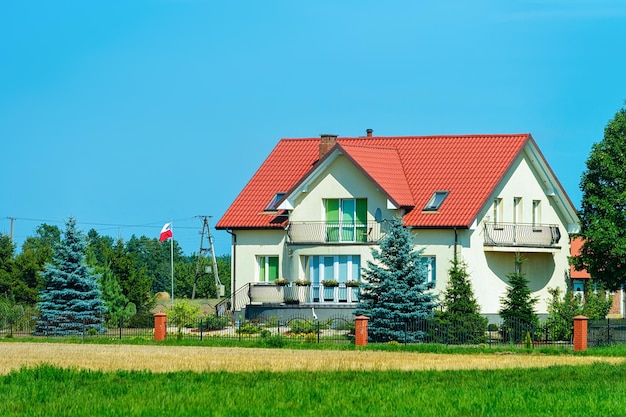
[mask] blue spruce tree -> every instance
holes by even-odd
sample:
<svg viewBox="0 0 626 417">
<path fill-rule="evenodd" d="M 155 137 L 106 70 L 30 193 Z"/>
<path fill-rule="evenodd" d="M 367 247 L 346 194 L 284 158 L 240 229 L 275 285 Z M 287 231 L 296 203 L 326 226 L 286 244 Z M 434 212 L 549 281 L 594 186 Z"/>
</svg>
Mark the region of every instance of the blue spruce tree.
<svg viewBox="0 0 626 417">
<path fill-rule="evenodd" d="M 84 332 L 103 331 L 103 315 L 105 309 L 96 280 L 98 276 L 85 264 L 85 254 L 86 244 L 82 234 L 76 227 L 76 220 L 71 216 L 66 223 L 66 229 L 61 240 L 54 248 L 54 253 L 52 261 L 46 265 L 43 273 L 45 287 L 40 293 L 40 300 L 37 305 L 40 313 L 34 333 L 38 335 L 52 335 L 56 336 L 79 335 Z"/>
<path fill-rule="evenodd" d="M 400 220 L 390 220 L 387 234 L 380 242 L 380 249 L 376 248 L 372 250 L 373 261 L 368 261 L 367 266 L 364 270 L 364 283 L 362 287 L 359 302 L 355 314 L 369 316 L 368 335 L 372 341 L 383 342 L 389 341 L 416 342 L 424 338 L 424 332 L 416 329 L 415 325 L 421 320 L 433 317 L 433 309 L 437 306 L 436 297 L 431 291 L 433 283 L 427 282 L 427 268 L 425 263 L 420 257 L 421 251 L 414 251 L 411 232 L 403 226 Z"/>
</svg>

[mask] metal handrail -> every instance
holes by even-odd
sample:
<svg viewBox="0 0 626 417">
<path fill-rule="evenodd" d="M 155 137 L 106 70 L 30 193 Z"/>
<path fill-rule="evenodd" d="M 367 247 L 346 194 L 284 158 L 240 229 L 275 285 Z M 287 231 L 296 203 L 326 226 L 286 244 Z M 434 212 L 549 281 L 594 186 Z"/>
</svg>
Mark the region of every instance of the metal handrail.
<svg viewBox="0 0 626 417">
<path fill-rule="evenodd" d="M 251 284 L 247 283 L 234 292 L 227 296 L 223 298 L 220 302 L 216 304 L 215 308 L 217 316 L 223 316 L 229 313 L 240 310 L 249 304 L 250 304 L 250 288 Z"/>
<path fill-rule="evenodd" d="M 386 222 L 351 223 L 333 222 L 308 222 L 290 222 L 287 228 L 288 243 L 326 243 L 330 244 L 353 243 L 364 243 L 369 244 L 378 242 L 386 233 Z"/>
<path fill-rule="evenodd" d="M 511 223 L 498 223 L 484 222 L 484 244 L 491 246 L 514 246 L 537 247 L 552 247 L 557 245 L 561 237 L 561 233 L 558 226 L 553 224 L 533 224 Z"/>
</svg>

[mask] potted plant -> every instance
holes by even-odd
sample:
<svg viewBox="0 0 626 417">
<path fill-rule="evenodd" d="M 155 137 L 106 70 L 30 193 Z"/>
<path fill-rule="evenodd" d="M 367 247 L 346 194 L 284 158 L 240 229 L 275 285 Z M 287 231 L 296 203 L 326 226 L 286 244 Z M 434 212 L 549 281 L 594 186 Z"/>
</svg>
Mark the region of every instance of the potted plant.
<svg viewBox="0 0 626 417">
<path fill-rule="evenodd" d="M 340 283 L 336 280 L 322 280 L 322 285 L 325 287 L 337 287 L 339 284 Z"/>
<path fill-rule="evenodd" d="M 286 278 L 276 278 L 274 281 L 275 285 L 280 286 L 286 286 L 289 282 L 290 281 Z"/>
<path fill-rule="evenodd" d="M 298 279 L 294 282 L 297 288 L 297 294 L 299 303 L 305 303 L 309 301 L 310 287 L 311 281 L 305 278 L 301 279 Z"/>
<path fill-rule="evenodd" d="M 360 282 L 355 280 L 349 280 L 345 283 L 347 287 L 358 287 L 360 286 Z"/>
</svg>

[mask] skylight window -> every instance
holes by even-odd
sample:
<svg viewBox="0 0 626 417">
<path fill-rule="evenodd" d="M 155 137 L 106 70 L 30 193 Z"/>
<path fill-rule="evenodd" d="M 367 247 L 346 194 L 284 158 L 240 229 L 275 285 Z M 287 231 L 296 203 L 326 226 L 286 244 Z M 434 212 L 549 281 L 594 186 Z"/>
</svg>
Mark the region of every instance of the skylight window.
<svg viewBox="0 0 626 417">
<path fill-rule="evenodd" d="M 426 206 L 424 208 L 425 211 L 435 211 L 439 210 L 440 207 L 448 195 L 450 191 L 436 191 L 428 202 Z"/>
<path fill-rule="evenodd" d="M 279 202 L 281 201 L 286 194 L 287 193 L 281 192 L 283 193 L 276 193 L 270 202 L 265 208 L 264 211 L 277 211 L 277 207 Z"/>
</svg>

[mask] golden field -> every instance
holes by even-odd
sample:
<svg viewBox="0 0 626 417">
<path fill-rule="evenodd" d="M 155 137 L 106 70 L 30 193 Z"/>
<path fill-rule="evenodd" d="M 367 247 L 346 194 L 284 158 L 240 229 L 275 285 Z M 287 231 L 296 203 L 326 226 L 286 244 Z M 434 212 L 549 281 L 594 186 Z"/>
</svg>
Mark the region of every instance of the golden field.
<svg viewBox="0 0 626 417">
<path fill-rule="evenodd" d="M 406 352 L 303 350 L 250 348 L 190 347 L 40 343 L 11 343 L 0 343 L 0 374 L 6 374 L 12 370 L 46 364 L 68 368 L 99 370 L 147 370 L 153 372 L 170 372 L 186 370 L 200 372 L 224 371 L 239 372 L 267 371 L 280 372 L 284 371 L 409 370 L 448 370 L 546 367 L 556 365 L 583 365 L 599 362 L 615 364 L 623 362 L 625 358 L 576 356 L 564 355 L 556 356 L 536 354 L 437 354 Z"/>
</svg>

